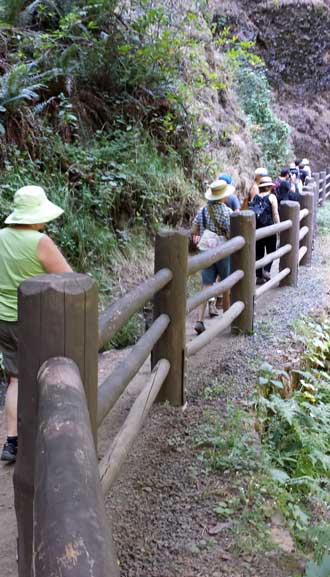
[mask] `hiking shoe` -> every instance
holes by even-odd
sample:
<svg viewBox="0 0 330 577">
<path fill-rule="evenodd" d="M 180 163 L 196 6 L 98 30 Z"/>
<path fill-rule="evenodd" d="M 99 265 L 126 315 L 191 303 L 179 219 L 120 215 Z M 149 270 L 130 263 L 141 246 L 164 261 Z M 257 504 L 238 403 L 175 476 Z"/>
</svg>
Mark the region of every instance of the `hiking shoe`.
<svg viewBox="0 0 330 577">
<path fill-rule="evenodd" d="M 265 284 L 266 280 L 265 278 L 261 277 L 257 277 L 256 279 L 256 283 L 257 285 L 261 285 Z"/>
<path fill-rule="evenodd" d="M 16 462 L 17 448 L 14 444 L 6 442 L 4 445 L 0 460 L 2 461 L 11 462 Z"/>
<path fill-rule="evenodd" d="M 201 321 L 197 321 L 195 324 L 194 328 L 195 332 L 199 335 L 200 334 L 206 330 L 204 323 Z"/>
<path fill-rule="evenodd" d="M 209 315 L 210 317 L 214 317 L 219 315 L 219 311 L 216 307 L 216 305 L 215 301 L 212 301 L 208 303 L 208 307 Z"/>
<path fill-rule="evenodd" d="M 271 276 L 271 273 L 268 271 L 264 270 L 263 273 L 263 277 L 266 281 L 270 280 Z"/>
</svg>

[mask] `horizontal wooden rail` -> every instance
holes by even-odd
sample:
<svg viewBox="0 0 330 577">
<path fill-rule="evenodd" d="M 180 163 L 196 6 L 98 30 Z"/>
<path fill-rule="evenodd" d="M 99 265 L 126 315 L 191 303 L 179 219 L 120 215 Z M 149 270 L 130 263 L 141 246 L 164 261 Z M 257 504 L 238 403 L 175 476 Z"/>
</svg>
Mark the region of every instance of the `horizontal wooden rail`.
<svg viewBox="0 0 330 577">
<path fill-rule="evenodd" d="M 124 360 L 120 362 L 110 375 L 104 381 L 99 388 L 98 397 L 98 408 L 97 421 L 99 426 L 126 388 L 130 382 L 137 373 L 151 352 L 154 346 L 166 330 L 170 322 L 169 317 L 162 313 L 154 322 L 147 332 L 143 335 Z"/>
<path fill-rule="evenodd" d="M 256 298 L 258 298 L 267 291 L 275 286 L 288 275 L 290 274 L 290 268 L 286 268 L 281 271 L 275 275 L 268 281 L 263 285 L 257 288 L 256 291 Z"/>
<path fill-rule="evenodd" d="M 99 349 L 116 334 L 129 319 L 132 315 L 141 310 L 147 301 L 151 299 L 154 295 L 168 284 L 173 278 L 172 272 L 168 269 L 162 269 L 154 275 L 130 291 L 100 314 L 99 321 Z"/>
<path fill-rule="evenodd" d="M 245 239 L 241 236 L 237 236 L 223 243 L 220 247 L 213 249 L 208 250 L 196 255 L 189 257 L 188 262 L 188 274 L 189 276 L 201 270 L 209 267 L 216 262 L 228 256 L 229 256 L 243 248 L 245 244 Z"/>
<path fill-rule="evenodd" d="M 299 219 L 300 222 L 309 215 L 309 211 L 306 207 L 305 209 L 300 210 L 300 214 Z"/>
<path fill-rule="evenodd" d="M 209 299 L 220 295 L 229 290 L 237 284 L 244 276 L 244 272 L 241 270 L 236 270 L 234 273 L 230 274 L 227 278 L 220 282 L 216 283 L 209 287 L 204 289 L 199 293 L 188 298 L 187 303 L 187 314 L 188 314 L 197 307 L 201 304 Z"/>
<path fill-rule="evenodd" d="M 66 577 L 93 575 L 95 577 L 119 577 L 118 565 L 113 550 L 110 529 L 106 515 L 104 501 L 99 477 L 97 460 L 87 407 L 85 394 L 77 365 L 71 360 L 59 357 L 50 359 L 41 367 L 38 380 L 39 386 L 39 421 L 35 457 L 35 491 L 33 513 L 33 577 L 57 576 Z"/>
<path fill-rule="evenodd" d="M 309 228 L 308 226 L 304 226 L 300 229 L 299 234 L 299 241 L 303 240 L 308 233 L 309 232 Z"/>
<path fill-rule="evenodd" d="M 274 235 L 280 232 L 290 229 L 292 226 L 292 221 L 290 220 L 285 220 L 285 221 L 257 229 L 256 232 L 256 240 L 258 240 L 266 238 Z"/>
<path fill-rule="evenodd" d="M 170 369 L 170 364 L 166 359 L 161 359 L 154 368 L 146 385 L 135 401 L 123 425 L 113 441 L 109 450 L 103 458 L 99 465 L 100 478 L 104 494 L 106 494 L 120 473 L 120 469 L 126 458 L 130 449 L 148 414 L 167 376 Z"/>
<path fill-rule="evenodd" d="M 299 264 L 307 252 L 307 246 L 303 246 L 301 248 L 300 246 L 299 252 L 299 256 L 298 258 Z"/>
<path fill-rule="evenodd" d="M 257 270 L 264 267 L 268 264 L 290 252 L 292 248 L 291 244 L 287 244 L 275 251 L 266 255 L 265 257 L 256 261 L 255 266 L 256 270 Z"/>
<path fill-rule="evenodd" d="M 237 301 L 226 311 L 220 319 L 213 322 L 211 327 L 197 337 L 193 340 L 188 343 L 186 347 L 186 356 L 190 357 L 195 354 L 203 348 L 213 340 L 217 336 L 229 327 L 232 323 L 243 311 L 245 307 L 244 303 L 240 301 Z"/>
</svg>

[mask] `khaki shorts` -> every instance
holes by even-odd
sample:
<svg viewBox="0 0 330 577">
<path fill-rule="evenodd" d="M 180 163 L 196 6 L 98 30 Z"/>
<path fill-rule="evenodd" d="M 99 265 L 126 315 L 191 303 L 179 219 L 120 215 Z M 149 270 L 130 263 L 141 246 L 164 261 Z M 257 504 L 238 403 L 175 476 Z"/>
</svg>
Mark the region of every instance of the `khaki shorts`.
<svg viewBox="0 0 330 577">
<path fill-rule="evenodd" d="M 17 377 L 18 375 L 17 349 L 18 347 L 18 322 L 11 322 L 0 320 L 0 350 L 3 354 L 4 365 L 7 375 L 10 376 Z"/>
</svg>

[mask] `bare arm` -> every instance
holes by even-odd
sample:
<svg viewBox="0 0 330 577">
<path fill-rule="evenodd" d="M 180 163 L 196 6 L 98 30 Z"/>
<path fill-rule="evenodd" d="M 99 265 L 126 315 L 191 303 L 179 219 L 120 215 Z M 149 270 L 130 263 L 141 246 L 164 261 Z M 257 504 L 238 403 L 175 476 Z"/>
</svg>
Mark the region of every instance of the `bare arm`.
<svg viewBox="0 0 330 577">
<path fill-rule="evenodd" d="M 280 219 L 278 209 L 278 202 L 276 197 L 274 194 L 270 194 L 269 199 L 270 203 L 271 203 L 273 219 L 274 219 L 274 223 L 279 223 L 280 221 Z"/>
<path fill-rule="evenodd" d="M 259 191 L 258 185 L 255 183 L 254 183 L 251 188 L 248 195 L 248 200 L 251 201 L 253 200 L 256 195 Z"/>
<path fill-rule="evenodd" d="M 48 236 L 44 236 L 39 242 L 37 250 L 37 255 L 45 270 L 49 273 L 58 273 L 72 272 L 72 269 L 58 248 L 52 240 Z"/>
</svg>

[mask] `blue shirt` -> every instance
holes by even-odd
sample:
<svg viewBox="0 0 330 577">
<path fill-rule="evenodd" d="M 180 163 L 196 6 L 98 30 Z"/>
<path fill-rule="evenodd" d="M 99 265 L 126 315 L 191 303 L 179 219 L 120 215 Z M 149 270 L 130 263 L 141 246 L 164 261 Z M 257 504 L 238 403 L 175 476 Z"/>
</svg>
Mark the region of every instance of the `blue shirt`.
<svg viewBox="0 0 330 577">
<path fill-rule="evenodd" d="M 225 204 L 234 211 L 240 209 L 240 203 L 237 196 L 234 194 L 232 194 L 226 199 Z"/>
</svg>

